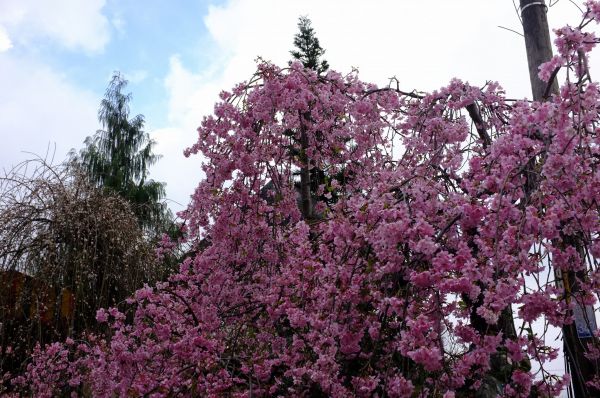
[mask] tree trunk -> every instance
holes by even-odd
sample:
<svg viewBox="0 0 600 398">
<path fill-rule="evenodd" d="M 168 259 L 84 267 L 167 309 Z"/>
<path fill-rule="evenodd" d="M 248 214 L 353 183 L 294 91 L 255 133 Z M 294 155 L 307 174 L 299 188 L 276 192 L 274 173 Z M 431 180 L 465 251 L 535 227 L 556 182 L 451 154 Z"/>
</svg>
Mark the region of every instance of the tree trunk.
<svg viewBox="0 0 600 398">
<path fill-rule="evenodd" d="M 312 210 L 311 186 L 310 165 L 310 161 L 307 153 L 308 147 L 308 137 L 306 132 L 306 128 L 302 125 L 301 130 L 300 145 L 301 143 L 301 160 L 303 164 L 300 175 L 301 179 L 300 184 L 301 206 L 301 211 L 304 219 L 309 221 L 312 217 L 313 209 Z"/>
</svg>

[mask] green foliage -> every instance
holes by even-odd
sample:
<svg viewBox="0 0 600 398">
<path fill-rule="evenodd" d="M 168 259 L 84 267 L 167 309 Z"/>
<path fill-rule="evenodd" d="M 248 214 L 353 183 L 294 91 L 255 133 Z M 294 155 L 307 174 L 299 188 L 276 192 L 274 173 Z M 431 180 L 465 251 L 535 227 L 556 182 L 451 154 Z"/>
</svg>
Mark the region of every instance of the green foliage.
<svg viewBox="0 0 600 398">
<path fill-rule="evenodd" d="M 298 60 L 301 61 L 304 67 L 315 70 L 319 74 L 328 70 L 329 66 L 327 61 L 320 58 L 325 54 L 325 50 L 321 47 L 318 39 L 315 34 L 313 27 L 312 29 L 310 18 L 303 16 L 299 18 L 298 25 L 299 31 L 294 38 L 294 45 L 298 50 L 289 51 L 293 57 Z"/>
<path fill-rule="evenodd" d="M 94 136 L 85 138 L 85 147 L 78 156 L 72 153 L 72 157 L 87 173 L 92 183 L 98 186 L 120 195 L 130 203 L 144 231 L 153 235 L 160 232 L 169 225 L 171 216 L 166 207 L 161 201 L 165 196 L 165 184 L 147 179 L 149 167 L 157 162 L 159 156 L 153 153 L 154 143 L 144 131 L 144 115 L 136 115 L 130 119 L 130 109 L 131 93 L 124 94 L 127 82 L 119 73 L 114 73 L 100 106 L 98 117 L 102 127 Z"/>
</svg>

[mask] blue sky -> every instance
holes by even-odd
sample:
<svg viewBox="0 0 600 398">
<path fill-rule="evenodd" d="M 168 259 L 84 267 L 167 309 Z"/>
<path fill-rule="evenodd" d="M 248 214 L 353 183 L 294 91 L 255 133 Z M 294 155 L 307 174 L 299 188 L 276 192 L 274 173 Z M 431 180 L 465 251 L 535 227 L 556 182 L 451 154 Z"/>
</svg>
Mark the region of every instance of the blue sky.
<svg viewBox="0 0 600 398">
<path fill-rule="evenodd" d="M 331 67 L 344 73 L 357 66 L 363 79 L 383 86 L 392 75 L 398 78 L 403 89 L 433 90 L 447 84 L 454 76 L 481 86 L 488 80 L 498 80 L 513 98 L 529 97 L 529 82 L 523 40 L 519 35 L 500 29 L 499 25 L 520 31 L 519 21 L 511 0 L 123 0 L 0 0 L 0 161 L 0 168 L 6 168 L 32 156 L 24 151 L 44 155 L 50 146 L 57 162 L 63 160 L 71 148 L 81 148 L 83 140 L 99 127 L 96 116 L 98 105 L 113 71 L 121 71 L 130 82 L 128 88 L 133 93 L 132 112 L 146 115 L 146 131 L 157 141 L 156 151 L 164 157 L 151 171 L 151 177 L 167 183 L 167 193 L 175 210 L 183 208 L 201 177 L 200 158 L 184 159 L 181 152 L 196 139 L 196 129 L 205 114 L 211 113 L 218 92 L 252 76 L 257 55 L 281 65 L 288 61 L 298 16 L 309 15 Z M 548 12 L 551 26 L 557 27 L 567 22 L 578 23 L 578 11 L 569 0 L 558 0 Z"/>
<path fill-rule="evenodd" d="M 10 38 L 13 43 L 11 56 L 37 60 L 46 66 L 67 76 L 69 84 L 87 89 L 98 95 L 102 94 L 113 71 L 122 71 L 130 81 L 130 90 L 134 92 L 135 98 L 133 105 L 138 112 L 151 116 L 153 125 L 162 125 L 166 123 L 166 113 L 160 110 L 168 108 L 163 79 L 169 73 L 169 59 L 174 53 L 191 68 L 202 69 L 208 62 L 211 44 L 207 37 L 207 31 L 201 17 L 207 14 L 209 5 L 219 5 L 219 1 L 203 2 L 189 2 L 157 0 L 148 0 L 141 2 L 137 0 L 112 0 L 105 2 L 96 2 L 100 6 L 95 17 L 104 20 L 96 33 L 96 41 L 68 45 L 65 40 L 45 32 L 29 36 L 21 30 L 28 30 L 27 26 L 21 27 Z M 26 17 L 22 25 L 35 24 L 35 20 L 29 22 Z M 14 1 L 17 10 L 21 1 Z M 31 8 L 37 7 L 36 2 L 31 2 Z M 63 2 L 66 8 L 70 2 Z"/>
<path fill-rule="evenodd" d="M 149 0 L 142 2 L 136 0 L 112 1 L 107 2 L 103 12 L 109 19 L 111 26 L 111 38 L 100 55 L 90 56 L 84 53 L 70 53 L 65 51 L 47 54 L 56 68 L 65 71 L 74 84 L 92 89 L 100 94 L 104 89 L 109 76 L 116 70 L 123 72 L 130 81 L 130 90 L 134 92 L 136 110 L 152 119 L 148 121 L 156 126 L 164 126 L 167 122 L 166 114 L 167 102 L 163 79 L 169 72 L 169 58 L 176 53 L 183 62 L 191 68 L 201 70 L 208 64 L 211 42 L 207 38 L 207 31 L 201 17 L 207 13 L 209 4 L 218 5 L 218 1 L 206 2 L 188 2 L 157 0 Z"/>
</svg>

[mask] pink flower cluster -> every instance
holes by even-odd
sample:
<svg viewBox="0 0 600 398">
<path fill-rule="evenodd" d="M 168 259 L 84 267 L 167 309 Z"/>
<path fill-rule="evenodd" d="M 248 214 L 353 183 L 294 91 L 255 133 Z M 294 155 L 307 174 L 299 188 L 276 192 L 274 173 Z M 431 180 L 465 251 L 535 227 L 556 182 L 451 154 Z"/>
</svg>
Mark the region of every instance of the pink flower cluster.
<svg viewBox="0 0 600 398">
<path fill-rule="evenodd" d="M 350 397 L 473 396 L 491 378 L 506 397 L 557 396 L 569 379 L 550 374 L 543 365 L 558 355 L 531 326 L 542 318 L 556 326 L 571 324 L 573 306 L 579 299 L 593 304 L 600 289 L 599 259 L 600 143 L 598 132 L 600 93 L 595 82 L 567 81 L 557 96 L 547 103 L 508 102 L 495 82 L 479 89 L 457 80 L 436 92 L 420 95 L 364 84 L 354 73 L 344 76 L 333 71 L 322 77 L 296 63 L 285 69 L 262 63 L 253 79 L 222 95 L 213 115 L 203 119 L 196 142 L 185 154 L 203 154 L 205 179 L 199 183 L 186 213 L 189 240 L 199 248 L 168 281 L 139 290 L 132 299 L 133 320 L 115 309 L 98 312 L 98 322 L 106 322 L 111 333 L 79 344 L 68 342 L 36 350 L 26 373 L 12 380 L 19 391 L 41 396 L 90 393 L 94 396 L 323 396 Z M 304 220 L 298 206 L 297 172 L 307 165 L 322 172 L 313 196 L 317 209 L 315 217 Z M 592 47 L 590 34 L 560 29 L 560 57 L 542 68 L 544 78 L 563 61 L 567 62 Z M 547 275 L 549 266 L 574 275 L 582 291 L 567 298 Z M 598 2 L 589 2 L 588 18 L 598 18 Z M 300 146 L 302 135 L 307 137 L 308 146 Z"/>
</svg>

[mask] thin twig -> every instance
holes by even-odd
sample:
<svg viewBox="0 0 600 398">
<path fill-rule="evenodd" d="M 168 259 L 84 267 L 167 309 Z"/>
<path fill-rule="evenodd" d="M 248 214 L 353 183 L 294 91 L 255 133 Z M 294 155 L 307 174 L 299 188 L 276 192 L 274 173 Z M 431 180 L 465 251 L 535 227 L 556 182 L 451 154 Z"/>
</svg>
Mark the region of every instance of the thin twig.
<svg viewBox="0 0 600 398">
<path fill-rule="evenodd" d="M 505 27 L 500 25 L 497 25 L 497 27 L 514 33 L 522 37 L 524 37 L 525 36 L 521 33 L 517 31 L 510 28 Z"/>
</svg>

